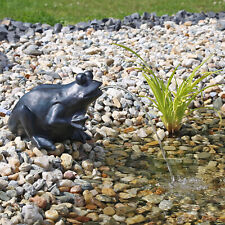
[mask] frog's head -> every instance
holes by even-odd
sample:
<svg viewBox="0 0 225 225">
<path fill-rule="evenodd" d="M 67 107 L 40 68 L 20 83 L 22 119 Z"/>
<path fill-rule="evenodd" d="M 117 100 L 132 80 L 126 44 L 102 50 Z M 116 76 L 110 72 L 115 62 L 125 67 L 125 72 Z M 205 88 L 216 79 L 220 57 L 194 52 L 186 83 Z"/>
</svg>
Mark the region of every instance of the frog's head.
<svg viewBox="0 0 225 225">
<path fill-rule="evenodd" d="M 77 100 L 82 104 L 85 106 L 89 105 L 89 104 L 97 99 L 102 93 L 100 87 L 102 84 L 103 83 L 95 80 L 93 80 L 93 73 L 90 71 L 85 71 L 87 72 L 77 74 L 76 77 L 76 92 Z"/>
</svg>

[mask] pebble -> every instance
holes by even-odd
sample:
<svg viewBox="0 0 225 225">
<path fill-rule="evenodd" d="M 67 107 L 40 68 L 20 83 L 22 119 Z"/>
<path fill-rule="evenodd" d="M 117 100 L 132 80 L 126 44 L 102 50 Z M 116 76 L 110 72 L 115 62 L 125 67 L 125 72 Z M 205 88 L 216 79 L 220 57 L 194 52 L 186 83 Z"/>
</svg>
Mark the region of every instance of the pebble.
<svg viewBox="0 0 225 225">
<path fill-rule="evenodd" d="M 10 165 L 4 162 L 0 162 L 0 175 L 3 176 L 8 176 L 12 174 L 12 169 Z"/>
<path fill-rule="evenodd" d="M 209 159 L 211 156 L 211 154 L 207 152 L 203 152 L 196 154 L 196 158 L 201 159 Z"/>
<path fill-rule="evenodd" d="M 2 191 L 0 191 L 0 200 L 5 201 L 9 201 L 10 199 L 11 198 L 7 195 L 8 194 Z"/>
<path fill-rule="evenodd" d="M 106 187 L 102 189 L 102 194 L 113 197 L 117 196 L 116 195 L 115 191 L 111 188 L 108 188 Z"/>
<path fill-rule="evenodd" d="M 164 200 L 159 203 L 159 208 L 162 210 L 170 210 L 173 206 L 172 202 L 169 200 Z"/>
<path fill-rule="evenodd" d="M 0 180 L 0 190 L 5 190 L 5 189 L 8 185 L 8 181 L 1 179 Z"/>
<path fill-rule="evenodd" d="M 113 216 L 115 213 L 116 212 L 114 208 L 109 206 L 107 208 L 106 206 L 103 210 L 103 213 L 109 216 Z"/>
<path fill-rule="evenodd" d="M 84 170 L 88 171 L 92 171 L 93 169 L 93 162 L 90 160 L 85 160 L 83 161 L 82 162 L 82 166 Z"/>
<path fill-rule="evenodd" d="M 145 221 L 146 220 L 144 216 L 142 215 L 136 215 L 136 216 L 129 218 L 126 219 L 126 224 L 130 225 L 133 224 L 137 224 Z"/>
<path fill-rule="evenodd" d="M 155 133 L 153 136 L 153 138 L 156 140 L 158 140 L 159 137 L 160 140 L 163 140 L 166 135 L 164 130 L 162 129 L 158 129 L 157 132 L 158 137 L 157 137 Z"/>
<path fill-rule="evenodd" d="M 34 159 L 34 163 L 39 166 L 45 169 L 49 169 L 50 164 L 49 157 L 47 156 L 42 156 L 38 157 L 35 157 Z"/>
<path fill-rule="evenodd" d="M 60 158 L 61 158 L 61 163 L 64 169 L 66 170 L 70 170 L 72 168 L 73 160 L 72 156 L 66 153 L 63 153 Z"/>
<path fill-rule="evenodd" d="M 163 200 L 163 196 L 154 194 L 149 194 L 151 195 L 148 195 L 144 197 L 143 196 L 143 200 L 147 201 L 148 202 L 153 204 L 157 204 L 161 202 Z"/>
<path fill-rule="evenodd" d="M 52 209 L 45 211 L 45 217 L 48 219 L 55 221 L 59 218 L 59 215 L 57 211 L 55 210 L 50 210 Z"/>
<path fill-rule="evenodd" d="M 40 215 L 39 210 L 37 206 L 29 205 L 25 205 L 25 207 L 24 205 L 22 209 L 22 213 L 24 220 L 24 222 L 29 225 L 32 225 L 36 223 L 41 223 L 43 222 L 43 218 L 41 214 Z"/>
<path fill-rule="evenodd" d="M 67 179 L 71 179 L 71 180 L 75 178 L 77 174 L 76 172 L 69 170 L 67 170 L 63 175 L 64 178 Z"/>
<path fill-rule="evenodd" d="M 25 54 L 29 55 L 38 56 L 42 54 L 43 53 L 39 50 L 37 45 L 29 45 L 24 51 Z"/>
<path fill-rule="evenodd" d="M 34 202 L 39 208 L 45 209 L 47 205 L 47 203 L 46 199 L 37 195 L 35 197 L 31 198 L 30 197 L 30 201 Z"/>
</svg>

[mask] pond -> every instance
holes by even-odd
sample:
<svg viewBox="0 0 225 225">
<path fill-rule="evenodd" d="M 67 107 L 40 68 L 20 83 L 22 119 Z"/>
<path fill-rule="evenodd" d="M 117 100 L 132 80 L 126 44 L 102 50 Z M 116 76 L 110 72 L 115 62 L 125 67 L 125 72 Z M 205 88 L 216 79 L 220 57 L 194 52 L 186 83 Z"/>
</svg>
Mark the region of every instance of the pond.
<svg viewBox="0 0 225 225">
<path fill-rule="evenodd" d="M 117 193 L 111 196 L 111 201 L 106 204 L 116 209 L 116 215 L 122 218 L 126 217 L 125 223 L 121 220 L 121 224 L 202 224 L 224 224 L 225 220 L 225 193 L 224 162 L 225 158 L 224 153 L 225 148 L 224 141 L 224 125 L 220 130 L 215 122 L 214 116 L 206 113 L 200 115 L 205 117 L 197 122 L 190 118 L 189 126 L 181 130 L 180 136 L 163 139 L 163 147 L 167 154 L 168 162 L 175 177 L 175 182 L 171 183 L 171 178 L 166 164 L 163 158 L 157 141 L 154 140 L 151 135 L 139 141 L 135 139 L 135 131 L 141 127 L 120 128 L 120 138 L 111 138 L 110 141 L 105 141 L 106 158 L 105 163 L 106 167 L 103 169 L 102 188 L 108 190 L 112 189 Z M 207 124 L 207 130 L 203 129 L 205 124 Z M 148 127 L 143 128 L 148 130 Z"/>
</svg>

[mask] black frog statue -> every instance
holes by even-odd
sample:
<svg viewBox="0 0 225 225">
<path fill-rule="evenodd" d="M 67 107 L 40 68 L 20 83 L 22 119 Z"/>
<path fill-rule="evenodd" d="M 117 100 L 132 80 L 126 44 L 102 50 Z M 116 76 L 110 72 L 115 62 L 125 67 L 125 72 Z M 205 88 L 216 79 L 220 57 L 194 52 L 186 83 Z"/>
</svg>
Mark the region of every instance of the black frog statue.
<svg viewBox="0 0 225 225">
<path fill-rule="evenodd" d="M 87 71 L 76 75 L 76 81 L 65 85 L 55 84 L 43 84 L 34 88 L 23 96 L 21 98 L 13 109 L 8 122 L 9 129 L 17 135 L 26 136 L 39 148 L 43 148 L 49 150 L 55 150 L 55 146 L 53 143 L 56 141 L 62 141 L 68 139 L 79 141 L 83 143 L 90 139 L 90 136 L 84 132 L 86 130 L 85 126 L 85 122 L 87 119 L 86 113 L 88 106 L 102 94 L 100 87 L 102 83 L 93 79 L 93 75 L 91 71 Z"/>
</svg>

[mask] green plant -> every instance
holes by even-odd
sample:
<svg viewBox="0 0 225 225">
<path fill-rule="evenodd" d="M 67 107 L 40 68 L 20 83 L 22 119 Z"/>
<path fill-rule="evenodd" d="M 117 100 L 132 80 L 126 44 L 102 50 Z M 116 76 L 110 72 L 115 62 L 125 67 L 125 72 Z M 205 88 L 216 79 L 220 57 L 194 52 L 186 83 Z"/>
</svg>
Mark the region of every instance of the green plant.
<svg viewBox="0 0 225 225">
<path fill-rule="evenodd" d="M 219 72 L 204 72 L 201 74 L 197 72 L 203 64 L 205 64 L 210 57 L 203 61 L 200 65 L 196 67 L 187 79 L 183 80 L 179 86 L 174 75 L 177 69 L 177 66 L 171 75 L 168 80 L 166 85 L 160 77 L 157 77 L 145 60 L 137 53 L 131 49 L 125 46 L 119 44 L 115 44 L 131 52 L 137 56 L 141 60 L 142 64 L 140 64 L 141 67 L 136 69 L 143 71 L 143 75 L 147 82 L 154 96 L 154 99 L 148 96 L 140 96 L 143 97 L 147 97 L 153 104 L 162 114 L 161 119 L 165 127 L 170 134 L 176 133 L 180 129 L 182 124 L 182 120 L 189 109 L 188 107 L 192 101 L 196 99 L 196 97 L 206 89 L 216 85 L 211 85 L 206 87 L 199 90 L 198 85 L 202 80 L 214 73 Z M 170 86 L 173 78 L 175 79 L 176 87 L 176 91 L 171 91 Z"/>
</svg>

